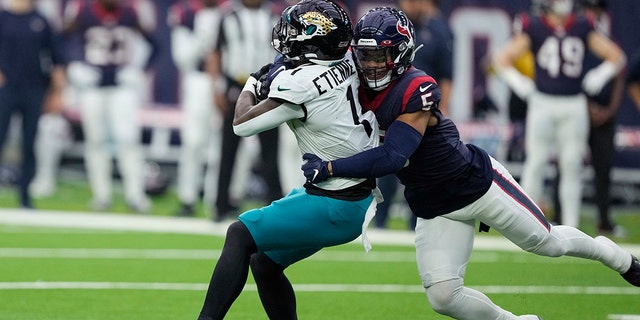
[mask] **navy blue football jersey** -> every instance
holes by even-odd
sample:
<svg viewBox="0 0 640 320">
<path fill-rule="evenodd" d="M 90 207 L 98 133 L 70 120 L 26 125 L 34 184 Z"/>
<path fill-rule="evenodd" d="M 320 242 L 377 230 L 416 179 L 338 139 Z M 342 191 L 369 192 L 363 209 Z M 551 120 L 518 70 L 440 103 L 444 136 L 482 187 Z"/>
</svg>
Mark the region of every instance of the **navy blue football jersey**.
<svg viewBox="0 0 640 320">
<path fill-rule="evenodd" d="M 437 109 L 441 93 L 436 81 L 419 69 L 410 68 L 406 73 L 387 88 L 371 98 L 371 91 L 361 88 L 359 98 L 365 109 L 374 111 L 383 135 L 386 130 L 400 114 L 431 110 L 438 120 L 438 125 L 428 127 L 417 150 L 410 156 L 408 165 L 396 174 L 405 188 L 405 196 L 414 214 L 424 218 L 430 218 L 457 210 L 478 199 L 487 191 L 492 182 L 492 168 L 490 158 L 484 150 L 472 145 L 466 145 L 461 141 L 456 125 Z"/>
<path fill-rule="evenodd" d="M 582 91 L 581 84 L 585 66 L 585 58 L 587 51 L 587 38 L 589 33 L 594 30 L 593 21 L 582 15 L 571 15 L 566 24 L 560 27 L 553 27 L 544 16 L 530 16 L 522 13 L 516 20 L 515 27 L 517 32 L 521 31 L 529 35 L 531 42 L 531 48 L 535 58 L 535 84 L 539 91 L 547 94 L 558 95 L 573 95 L 578 94 Z"/>
<path fill-rule="evenodd" d="M 104 86 L 115 85 L 115 74 L 119 67 L 126 66 L 133 58 L 133 51 L 135 47 L 135 41 L 140 41 L 140 38 L 136 38 L 135 34 L 140 32 L 141 24 L 135 8 L 127 1 L 120 2 L 117 9 L 108 12 L 98 1 L 91 2 L 85 1 L 77 1 L 69 5 L 76 6 L 75 15 L 66 19 L 73 19 L 77 30 L 75 31 L 79 36 L 74 43 L 76 47 L 70 49 L 74 51 L 72 60 L 81 60 L 101 70 L 102 77 L 100 85 Z"/>
</svg>

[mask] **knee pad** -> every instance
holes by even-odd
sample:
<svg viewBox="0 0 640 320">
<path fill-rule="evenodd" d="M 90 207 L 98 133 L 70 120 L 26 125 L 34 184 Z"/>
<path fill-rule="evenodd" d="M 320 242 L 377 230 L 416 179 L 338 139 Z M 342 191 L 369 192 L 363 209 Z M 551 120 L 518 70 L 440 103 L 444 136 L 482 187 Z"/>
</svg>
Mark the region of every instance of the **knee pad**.
<svg viewBox="0 0 640 320">
<path fill-rule="evenodd" d="M 457 296 L 461 293 L 463 286 L 463 280 L 459 278 L 436 283 L 426 288 L 426 292 L 428 300 L 433 310 L 444 315 L 448 315 L 457 309 L 464 307 L 458 304 L 462 300 Z"/>
</svg>

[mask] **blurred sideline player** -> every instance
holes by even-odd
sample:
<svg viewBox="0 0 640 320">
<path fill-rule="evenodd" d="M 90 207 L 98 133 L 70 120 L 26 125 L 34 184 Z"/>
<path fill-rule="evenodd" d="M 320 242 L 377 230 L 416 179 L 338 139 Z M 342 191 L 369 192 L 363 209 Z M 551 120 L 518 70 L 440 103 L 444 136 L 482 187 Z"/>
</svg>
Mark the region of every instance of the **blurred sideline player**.
<svg viewBox="0 0 640 320">
<path fill-rule="evenodd" d="M 220 15 L 216 0 L 183 0 L 174 4 L 170 9 L 168 17 L 168 23 L 171 28 L 171 46 L 172 58 L 180 73 L 180 98 L 182 110 L 181 147 L 178 165 L 177 184 L 178 196 L 181 206 L 176 215 L 183 216 L 193 216 L 203 181 L 203 165 L 206 157 L 211 156 L 207 165 L 216 167 L 207 169 L 217 174 L 219 163 L 219 128 L 221 119 L 219 113 L 213 105 L 213 83 L 205 68 L 205 59 L 207 55 L 207 51 L 214 43 Z M 214 153 L 208 153 L 209 148 L 216 149 Z"/>
<path fill-rule="evenodd" d="M 216 211 L 213 217 L 216 222 L 237 215 L 238 205 L 230 194 L 231 182 L 240 163 L 254 163 L 256 159 L 260 161 L 261 169 L 266 185 L 266 200 L 270 202 L 281 197 L 283 192 L 281 185 L 278 160 L 279 142 L 279 128 L 258 133 L 260 144 L 260 157 L 238 157 L 237 152 L 242 139 L 234 134 L 232 126 L 235 103 L 250 73 L 273 60 L 275 54 L 270 46 L 271 30 L 276 17 L 272 10 L 271 3 L 264 0 L 244 0 L 232 3 L 231 10 L 226 10 L 221 18 L 219 32 L 207 65 L 208 70 L 213 78 L 214 84 L 215 104 L 223 115 L 221 154 L 216 202 Z M 249 169 L 242 173 L 249 173 Z"/>
<path fill-rule="evenodd" d="M 34 0 L 11 0 L 0 3 L 0 161 L 2 161 L 2 152 L 12 116 L 20 112 L 22 142 L 21 149 L 21 163 L 18 184 L 19 203 L 22 208 L 33 208 L 29 187 L 36 170 L 36 157 L 34 149 L 34 143 L 43 105 L 55 104 L 60 99 L 65 82 L 62 65 L 64 61 L 57 39 L 57 33 L 48 20 L 37 8 Z"/>
<path fill-rule="evenodd" d="M 626 231 L 620 226 L 615 224 L 610 217 L 610 206 L 611 170 L 613 165 L 615 149 L 616 115 L 623 97 L 624 87 L 624 72 L 621 71 L 606 84 L 601 92 L 596 95 L 587 95 L 588 107 L 590 122 L 590 128 L 588 141 L 590 152 L 590 160 L 594 173 L 593 183 L 595 192 L 594 196 L 598 212 L 596 229 L 599 234 L 610 235 L 620 238 L 626 237 Z M 591 16 L 595 24 L 595 29 L 606 36 L 610 35 L 611 26 L 610 19 L 606 11 L 608 3 L 604 0 L 580 0 L 579 4 L 584 13 Z M 554 194 L 555 217 L 557 222 L 562 223 L 562 208 L 557 195 L 557 187 Z M 587 70 L 596 66 L 603 61 L 589 53 L 586 57 L 585 68 Z"/>
<path fill-rule="evenodd" d="M 625 55 L 617 45 L 594 29 L 593 21 L 581 15 L 573 15 L 573 0 L 548 0 L 543 2 L 543 15 L 520 14 L 514 21 L 514 36 L 504 49 L 495 56 L 495 67 L 498 75 L 506 81 L 513 91 L 528 102 L 525 143 L 526 155 L 521 183 L 534 201 L 541 201 L 545 174 L 553 146 L 557 146 L 559 167 L 561 175 L 559 196 L 563 212 L 563 223 L 578 228 L 582 194 L 582 170 L 589 129 L 589 123 L 586 98 L 582 91 L 592 95 L 598 94 L 609 80 L 621 71 L 625 64 Z M 535 77 L 533 81 L 520 73 L 513 66 L 513 60 L 530 50 L 535 54 Z M 584 58 L 588 49 L 604 61 L 584 75 Z"/>
<path fill-rule="evenodd" d="M 147 212 L 150 208 L 150 202 L 145 193 L 144 180 L 144 157 L 141 145 L 141 126 L 138 115 L 141 108 L 146 77 L 144 70 L 148 63 L 153 46 L 150 35 L 155 25 L 155 14 L 151 3 L 144 0 L 125 1 L 117 0 L 97 0 L 91 1 L 71 0 L 65 9 L 65 33 L 69 38 L 70 62 L 67 68 L 68 79 L 77 91 L 85 146 L 85 165 L 93 195 L 92 206 L 93 210 L 109 210 L 112 200 L 112 147 L 117 155 L 118 168 L 122 177 L 125 200 L 130 208 L 137 212 Z"/>
<path fill-rule="evenodd" d="M 59 96 L 48 99 L 43 107 L 43 113 L 39 119 L 37 133 L 35 142 L 36 166 L 36 171 L 35 176 L 29 187 L 31 194 L 34 198 L 39 198 L 51 196 L 56 192 L 58 171 L 63 153 L 71 147 L 73 136 L 70 124 L 63 114 L 65 107 L 72 103 L 72 94 L 65 82 L 64 88 Z M 37 0 L 36 5 L 39 10 L 48 20 L 51 24 L 52 28 L 58 33 L 62 31 L 62 17 L 63 5 L 62 0 Z"/>
</svg>

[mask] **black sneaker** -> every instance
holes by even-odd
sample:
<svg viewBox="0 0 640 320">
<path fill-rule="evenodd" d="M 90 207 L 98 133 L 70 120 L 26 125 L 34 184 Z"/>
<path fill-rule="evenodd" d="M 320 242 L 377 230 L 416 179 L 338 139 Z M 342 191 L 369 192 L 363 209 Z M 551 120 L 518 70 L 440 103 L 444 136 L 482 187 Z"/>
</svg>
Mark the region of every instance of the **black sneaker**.
<svg viewBox="0 0 640 320">
<path fill-rule="evenodd" d="M 633 256 L 632 255 L 632 260 L 630 268 L 626 272 L 622 274 L 622 277 L 628 282 L 633 285 L 637 287 L 640 287 L 640 263 L 637 257 Z"/>
</svg>

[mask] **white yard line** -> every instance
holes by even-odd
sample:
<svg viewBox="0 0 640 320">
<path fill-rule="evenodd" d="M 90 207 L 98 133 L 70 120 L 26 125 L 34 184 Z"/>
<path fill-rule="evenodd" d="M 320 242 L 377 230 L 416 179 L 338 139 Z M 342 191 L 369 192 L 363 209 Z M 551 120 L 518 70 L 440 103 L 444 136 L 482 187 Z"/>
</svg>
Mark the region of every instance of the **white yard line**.
<svg viewBox="0 0 640 320">
<path fill-rule="evenodd" d="M 203 291 L 207 289 L 208 284 L 196 283 L 160 283 L 154 282 L 150 283 L 134 282 L 51 282 L 37 281 L 35 282 L 0 282 L 0 290 L 57 290 L 61 289 L 80 290 L 156 290 L 179 291 Z M 631 287 L 585 287 L 571 286 L 567 287 L 559 286 L 474 286 L 473 288 L 489 294 L 552 294 L 575 295 L 640 295 L 640 289 Z M 424 289 L 419 285 L 368 284 L 294 284 L 294 289 L 299 292 L 356 292 L 379 293 L 424 293 Z M 249 284 L 244 287 L 244 291 L 256 291 L 256 285 Z"/>
<path fill-rule="evenodd" d="M 0 209 L 0 225 L 14 225 L 82 229 L 127 231 L 196 234 L 223 236 L 231 222 L 215 223 L 209 219 L 201 218 L 191 218 L 125 214 L 115 213 L 71 212 L 40 210 L 6 209 Z M 375 250 L 375 245 L 390 245 L 413 246 L 414 242 L 413 232 L 400 230 L 385 230 L 369 228 L 367 235 Z M 505 238 L 496 236 L 477 235 L 473 248 L 482 250 L 523 251 Z M 621 244 L 622 247 L 633 254 L 640 255 L 640 245 L 628 244 Z M 362 240 L 358 239 L 353 242 L 359 242 Z"/>
</svg>

